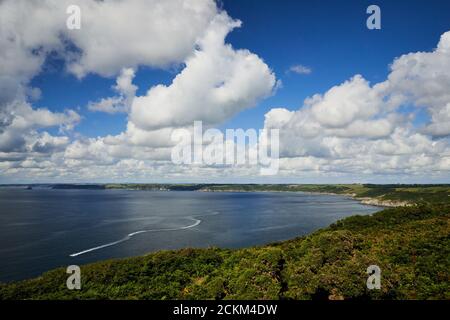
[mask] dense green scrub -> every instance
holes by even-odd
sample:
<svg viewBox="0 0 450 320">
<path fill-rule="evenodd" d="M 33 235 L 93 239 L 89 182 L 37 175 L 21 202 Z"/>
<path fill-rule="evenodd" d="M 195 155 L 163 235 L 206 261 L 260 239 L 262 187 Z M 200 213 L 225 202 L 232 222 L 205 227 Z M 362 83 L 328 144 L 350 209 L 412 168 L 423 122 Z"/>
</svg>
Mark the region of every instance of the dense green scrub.
<svg viewBox="0 0 450 320">
<path fill-rule="evenodd" d="M 82 266 L 82 289 L 70 291 L 66 287 L 66 280 L 68 276 L 63 268 L 50 271 L 35 279 L 0 285 L 0 299 L 343 299 L 450 299 L 450 206 L 444 204 L 436 205 L 427 204 L 411 207 L 387 209 L 370 216 L 355 216 L 347 218 L 305 237 L 263 246 L 236 250 L 212 248 L 206 249 L 186 249 L 174 251 L 162 251 L 135 258 L 105 261 Z M 373 263 L 381 268 L 381 290 L 368 290 L 366 286 L 366 268 Z"/>
</svg>

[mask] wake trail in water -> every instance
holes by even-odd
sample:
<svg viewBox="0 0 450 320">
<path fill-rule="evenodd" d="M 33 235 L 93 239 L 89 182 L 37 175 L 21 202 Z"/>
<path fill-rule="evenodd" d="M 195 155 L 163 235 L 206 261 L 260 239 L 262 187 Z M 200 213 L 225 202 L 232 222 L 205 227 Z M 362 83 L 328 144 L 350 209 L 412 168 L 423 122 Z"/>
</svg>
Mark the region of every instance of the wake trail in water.
<svg viewBox="0 0 450 320">
<path fill-rule="evenodd" d="M 70 257 L 74 257 L 85 254 L 86 253 L 98 250 L 108 247 L 113 246 L 118 244 L 129 240 L 134 236 L 143 233 L 154 232 L 171 231 L 175 231 L 189 229 L 194 227 L 198 225 L 202 222 L 200 219 L 196 219 L 192 217 L 184 218 L 184 219 L 188 219 L 194 221 L 194 223 L 190 225 L 181 227 L 173 228 L 150 229 L 137 231 L 129 234 L 123 238 L 119 240 L 88 249 L 76 253 L 70 254 Z"/>
</svg>

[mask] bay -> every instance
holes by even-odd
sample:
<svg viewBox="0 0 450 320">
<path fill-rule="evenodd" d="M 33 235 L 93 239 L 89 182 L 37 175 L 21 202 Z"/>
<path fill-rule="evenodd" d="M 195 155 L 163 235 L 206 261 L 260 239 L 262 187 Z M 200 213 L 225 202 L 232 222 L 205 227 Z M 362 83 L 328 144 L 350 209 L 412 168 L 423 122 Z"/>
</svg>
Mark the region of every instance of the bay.
<svg viewBox="0 0 450 320">
<path fill-rule="evenodd" d="M 140 255 L 163 249 L 176 249 L 188 247 L 211 247 L 238 248 L 264 244 L 305 235 L 347 216 L 371 214 L 381 209 L 365 205 L 344 196 L 287 192 L 222 192 L 166 191 L 104 190 L 62 190 L 47 188 L 36 188 L 32 189 L 3 187 L 0 191 L 0 281 L 5 282 L 33 277 L 51 269 L 75 264 L 79 265 L 106 259 Z"/>
</svg>

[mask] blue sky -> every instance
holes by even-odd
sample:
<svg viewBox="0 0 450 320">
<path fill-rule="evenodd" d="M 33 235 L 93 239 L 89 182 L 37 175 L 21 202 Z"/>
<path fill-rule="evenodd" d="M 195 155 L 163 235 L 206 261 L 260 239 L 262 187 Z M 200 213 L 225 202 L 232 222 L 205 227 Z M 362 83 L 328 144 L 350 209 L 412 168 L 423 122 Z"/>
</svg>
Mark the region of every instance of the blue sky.
<svg viewBox="0 0 450 320">
<path fill-rule="evenodd" d="M 276 94 L 260 102 L 256 107 L 244 111 L 223 125 L 228 128 L 262 128 L 265 113 L 274 107 L 283 107 L 293 110 L 300 108 L 305 98 L 314 94 L 323 92 L 356 74 L 361 74 L 372 83 L 383 81 L 389 72 L 389 65 L 394 58 L 408 52 L 429 51 L 435 47 L 440 35 L 450 28 L 450 2 L 445 0 L 423 1 L 363 1 L 359 0 L 337 1 L 293 1 L 223 0 L 220 5 L 231 17 L 242 20 L 243 25 L 230 33 L 225 39 L 236 48 L 247 49 L 259 55 L 274 71 L 283 84 Z M 94 137 L 120 133 L 126 128 L 126 115 L 92 112 L 86 109 L 88 102 L 113 94 L 112 89 L 116 79 L 90 74 L 81 80 L 64 71 L 63 62 L 49 58 L 42 72 L 32 80 L 32 85 L 42 90 L 42 97 L 35 105 L 57 111 L 67 108 L 77 108 L 84 119 L 77 127 L 77 132 L 87 137 Z M 176 66 L 166 69 L 141 67 L 137 73 L 134 83 L 139 87 L 138 94 L 144 94 L 149 87 L 159 84 L 169 84 L 176 75 Z M 382 14 L 382 30 L 368 30 L 366 26 L 366 7 L 375 3 L 380 6 Z M 287 72 L 291 66 L 299 64 L 312 68 L 312 74 L 302 75 Z"/>
<path fill-rule="evenodd" d="M 234 46 L 248 49 L 260 55 L 272 67 L 283 82 L 283 88 L 274 97 L 263 102 L 260 109 L 265 111 L 274 106 L 282 106 L 295 109 L 301 106 L 305 97 L 324 92 L 337 83 L 341 83 L 355 74 L 360 74 L 373 83 L 383 81 L 389 72 L 388 68 L 393 59 L 405 53 L 419 51 L 429 51 L 434 48 L 441 34 L 448 30 L 450 22 L 450 1 L 362 1 L 358 0 L 342 1 L 287 1 L 281 5 L 277 5 L 272 1 L 258 1 L 254 0 L 236 1 L 224 1 L 224 7 L 231 15 L 244 21 L 243 27 L 230 34 L 228 39 Z M 380 5 L 382 15 L 382 30 L 367 30 L 366 25 L 366 8 L 372 4 Z M 313 71 L 310 75 L 285 74 L 286 70 L 295 63 L 311 67 Z M 259 118 L 258 114 L 259 110 L 246 111 L 248 118 Z M 243 127 L 253 125 L 251 120 L 235 123 Z"/>
</svg>

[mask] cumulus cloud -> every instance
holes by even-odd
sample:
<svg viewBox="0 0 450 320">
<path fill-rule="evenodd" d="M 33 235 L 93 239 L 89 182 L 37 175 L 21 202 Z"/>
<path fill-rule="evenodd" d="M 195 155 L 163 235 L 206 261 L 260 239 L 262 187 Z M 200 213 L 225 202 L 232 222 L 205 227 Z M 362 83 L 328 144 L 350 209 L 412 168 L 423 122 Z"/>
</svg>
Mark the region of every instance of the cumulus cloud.
<svg viewBox="0 0 450 320">
<path fill-rule="evenodd" d="M 129 111 L 130 107 L 135 95 L 137 88 L 132 82 L 135 75 L 134 69 L 129 68 L 124 68 L 121 73 L 116 80 L 116 85 L 112 87 L 120 95 L 112 97 L 103 98 L 96 102 L 88 102 L 88 109 L 92 111 L 104 112 L 112 114 L 117 113 L 126 113 Z"/>
<path fill-rule="evenodd" d="M 181 62 L 191 53 L 196 40 L 216 14 L 217 10 L 215 3 L 209 0 L 174 0 L 170 1 L 154 0 L 127 0 L 105 1 L 83 0 L 44 0 L 39 2 L 23 0 L 5 0 L 0 4 L 1 42 L 2 52 L 0 56 L 3 76 L 26 80 L 38 72 L 48 53 L 52 51 L 62 51 L 68 64 L 68 70 L 79 77 L 91 72 L 106 76 L 116 75 L 123 67 L 135 67 L 142 65 L 159 67 Z M 70 5 L 79 5 L 82 16 L 82 30 L 69 30 L 66 26 L 66 8 Z M 79 50 L 69 52 L 73 45 Z"/>
<path fill-rule="evenodd" d="M 394 131 L 395 127 L 405 121 L 404 117 L 394 113 L 384 102 L 379 85 L 371 86 L 361 75 L 356 75 L 348 81 L 333 87 L 323 94 L 317 94 L 306 99 L 302 108 L 295 112 L 280 108 L 273 109 L 265 115 L 265 129 L 280 129 L 281 145 L 281 153 L 287 157 L 304 156 L 329 157 L 337 156 L 339 152 L 336 144 L 339 139 L 373 139 L 386 138 Z"/>
<path fill-rule="evenodd" d="M 71 110 L 56 113 L 43 108 L 33 109 L 30 104 L 22 101 L 17 101 L 7 105 L 3 111 L 5 116 L 4 121 L 5 124 L 0 132 L 0 152 L 10 152 L 29 151 L 29 145 L 27 148 L 27 140 L 35 136 L 38 129 L 57 126 L 63 131 L 70 130 L 80 121 L 80 116 L 75 112 Z"/>
<path fill-rule="evenodd" d="M 87 73 L 95 73 L 104 76 L 118 75 L 114 89 L 118 95 L 89 103 L 88 108 L 94 111 L 114 112 L 128 112 L 137 89 L 132 82 L 137 67 L 141 65 L 153 67 L 165 67 L 183 62 L 193 51 L 197 41 L 204 33 L 212 20 L 219 12 L 215 2 L 210 0 L 129 0 L 102 1 L 86 0 L 45 0 L 38 2 L 22 0 L 5 0 L 0 3 L 0 102 L 0 152 L 6 153 L 1 159 L 14 160 L 29 156 L 28 152 L 43 153 L 52 150 L 60 150 L 61 144 L 54 145 L 56 141 L 68 141 L 66 136 L 51 137 L 45 136 L 47 141 L 42 141 L 38 133 L 42 129 L 54 126 L 59 127 L 61 133 L 71 129 L 81 119 L 75 111 L 55 112 L 42 108 L 35 109 L 28 101 L 38 99 L 40 90 L 29 86 L 29 81 L 40 72 L 48 56 L 52 55 L 64 60 L 67 71 L 80 78 L 84 77 Z M 69 30 L 66 26 L 66 8 L 70 5 L 77 5 L 81 8 L 82 22 L 82 30 Z M 11 155 L 23 152 L 22 156 Z"/>
<path fill-rule="evenodd" d="M 436 49 L 431 52 L 420 52 L 407 54 L 398 58 L 393 62 L 389 76 L 386 85 L 386 92 L 400 96 L 403 102 L 409 102 L 419 107 L 425 108 L 431 116 L 431 120 L 425 129 L 425 132 L 434 136 L 450 136 L 450 73 L 447 71 L 450 70 L 450 31 L 442 35 Z"/>
<path fill-rule="evenodd" d="M 159 168 L 164 167 L 167 172 L 179 171 L 163 163 L 170 164 L 171 147 L 174 143 L 170 138 L 174 129 L 184 128 L 192 131 L 193 120 L 203 120 L 205 125 L 218 124 L 246 108 L 252 107 L 261 99 L 271 94 L 276 86 L 275 76 L 262 59 L 247 50 L 236 50 L 224 42 L 227 34 L 242 23 L 218 9 L 213 0 L 129 0 L 104 1 L 82 0 L 45 0 L 39 3 L 7 0 L 0 3 L 1 31 L 1 44 L 6 48 L 0 56 L 0 64 L 3 68 L 0 86 L 5 89 L 0 101 L 4 101 L 9 109 L 0 108 L 1 120 L 0 161 L 9 174 L 18 174 L 26 169 L 36 173 L 43 169 L 57 176 L 66 177 L 73 170 L 87 171 L 86 167 L 127 167 L 123 164 L 149 164 Z M 116 76 L 115 95 L 89 102 L 88 110 L 111 113 L 129 113 L 127 129 L 119 135 L 85 139 L 79 138 L 72 141 L 66 136 L 53 136 L 42 130 L 51 126 L 60 126 L 60 133 L 70 129 L 81 119 L 74 111 L 52 112 L 46 109 L 36 109 L 26 100 L 39 98 L 39 89 L 29 87 L 28 82 L 38 74 L 50 54 L 63 59 L 67 71 L 82 79 L 88 72 L 107 77 Z M 182 70 L 169 86 L 158 85 L 149 89 L 146 95 L 137 98 L 133 79 L 139 66 L 165 68 L 175 64 L 181 66 Z M 82 30 L 70 30 L 66 28 L 66 9 L 69 4 L 80 5 L 82 17 Z"/>
<path fill-rule="evenodd" d="M 65 150 L 65 148 L 69 143 L 69 138 L 65 136 L 52 136 L 46 132 L 43 132 L 33 143 L 31 146 L 31 151 L 39 153 L 51 154 Z"/>
<path fill-rule="evenodd" d="M 74 57 L 73 61 L 69 63 L 69 70 L 81 77 L 90 71 L 106 76 L 110 76 L 119 72 L 123 66 L 135 68 L 139 65 L 162 67 L 182 61 L 191 53 L 198 36 L 204 31 L 217 13 L 215 2 L 208 0 L 174 0 L 170 1 L 158 0 L 94 1 L 90 0 L 74 1 L 70 0 L 58 5 L 66 8 L 65 4 L 79 4 L 83 15 L 83 32 L 65 32 L 66 36 L 81 50 L 82 54 Z M 59 3 L 61 0 L 54 0 L 53 3 Z"/>
<path fill-rule="evenodd" d="M 228 32 L 241 25 L 240 21 L 231 19 L 226 13 L 222 12 L 212 20 L 205 34 L 198 42 L 198 48 L 185 60 L 185 67 L 175 78 L 169 86 L 160 85 L 150 88 L 146 95 L 135 98 L 132 105 L 130 119 L 138 128 L 150 130 L 165 127 L 179 127 L 189 125 L 196 121 L 202 121 L 207 125 L 212 125 L 220 123 L 241 111 L 254 105 L 261 99 L 270 95 L 274 89 L 276 84 L 275 76 L 268 66 L 256 55 L 246 50 L 235 50 L 228 44 L 223 43 Z"/>
<path fill-rule="evenodd" d="M 368 82 L 359 75 L 356 76 L 340 85 L 334 87 L 327 91 L 323 96 L 318 94 L 306 100 L 305 105 L 311 113 L 311 115 L 320 125 L 330 128 L 340 128 L 345 127 L 357 120 L 367 120 L 379 113 L 382 102 L 381 97 L 376 89 L 370 87 Z"/>
<path fill-rule="evenodd" d="M 450 79 L 447 71 L 450 61 L 450 31 L 442 36 L 436 49 L 431 52 L 422 52 L 406 54 L 394 60 L 390 73 L 386 81 L 372 85 L 359 74 L 344 82 L 331 88 L 323 94 L 317 94 L 306 99 L 302 107 L 295 112 L 282 108 L 273 109 L 265 115 L 265 129 L 279 128 L 281 141 L 282 168 L 295 171 L 316 170 L 323 172 L 337 172 L 371 174 L 395 174 L 443 173 L 448 164 L 450 149 L 448 137 L 449 133 L 450 106 L 449 99 Z M 413 124 L 415 112 L 400 112 L 399 108 L 409 104 L 425 109 L 430 116 L 430 120 L 422 129 Z M 311 166 L 311 159 L 315 160 L 316 166 Z"/>
</svg>

